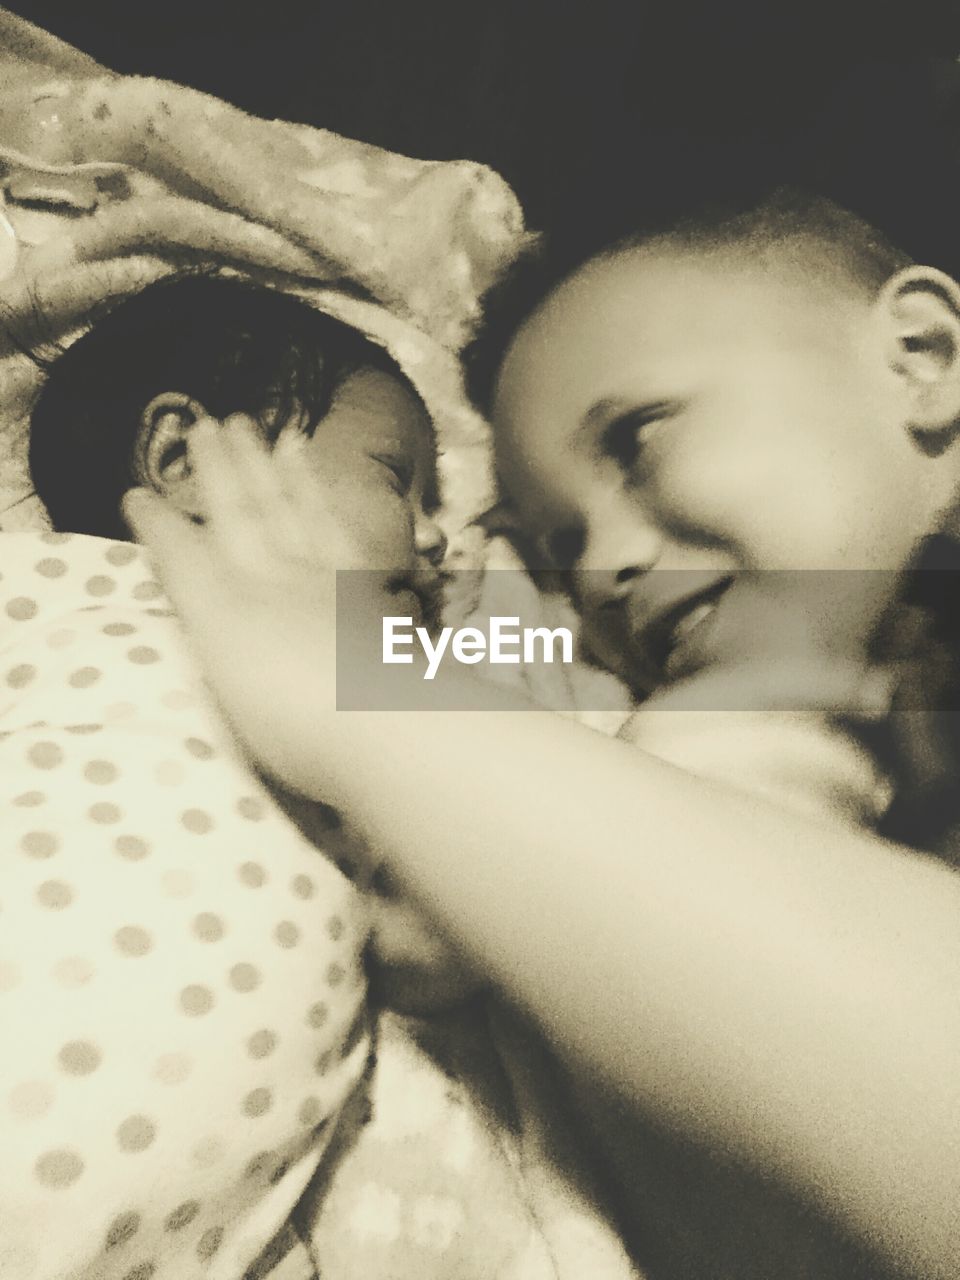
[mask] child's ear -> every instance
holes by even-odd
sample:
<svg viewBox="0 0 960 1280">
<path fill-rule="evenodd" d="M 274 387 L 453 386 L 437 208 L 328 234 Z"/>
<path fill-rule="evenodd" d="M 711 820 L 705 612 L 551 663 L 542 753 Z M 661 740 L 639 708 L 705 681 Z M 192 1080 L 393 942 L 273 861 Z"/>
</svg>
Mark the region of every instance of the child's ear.
<svg viewBox="0 0 960 1280">
<path fill-rule="evenodd" d="M 194 509 L 194 486 L 188 457 L 187 440 L 190 430 L 201 419 L 209 416 L 201 404 L 184 393 L 164 392 L 153 398 L 142 412 L 137 457 L 138 481 L 171 499 L 179 508 L 189 514 L 198 514 Z"/>
<path fill-rule="evenodd" d="M 960 428 L 960 286 L 946 274 L 934 268 L 912 266 L 899 272 L 888 281 L 877 300 L 886 329 L 890 367 L 905 382 L 910 404 L 909 428 L 932 450 L 946 447 Z"/>
</svg>

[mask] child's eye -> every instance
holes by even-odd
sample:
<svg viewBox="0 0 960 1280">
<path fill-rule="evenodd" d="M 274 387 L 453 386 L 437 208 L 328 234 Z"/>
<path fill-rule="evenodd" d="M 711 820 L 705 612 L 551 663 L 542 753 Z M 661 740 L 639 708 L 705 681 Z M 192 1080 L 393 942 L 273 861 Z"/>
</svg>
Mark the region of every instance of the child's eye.
<svg viewBox="0 0 960 1280">
<path fill-rule="evenodd" d="M 581 529 L 571 526 L 552 531 L 544 541 L 552 566 L 557 569 L 572 569 L 584 551 L 584 535 Z"/>
<path fill-rule="evenodd" d="M 642 453 L 654 440 L 676 409 L 668 404 L 658 404 L 626 413 L 618 417 L 605 428 L 602 444 L 604 454 L 615 461 L 625 470 L 629 470 L 636 465 Z"/>
</svg>

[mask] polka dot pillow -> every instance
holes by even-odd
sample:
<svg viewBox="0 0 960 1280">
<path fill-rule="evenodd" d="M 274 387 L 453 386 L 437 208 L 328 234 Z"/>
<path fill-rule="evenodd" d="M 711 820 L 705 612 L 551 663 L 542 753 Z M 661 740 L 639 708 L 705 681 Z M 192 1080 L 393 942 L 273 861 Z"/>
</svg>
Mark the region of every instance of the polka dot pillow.
<svg viewBox="0 0 960 1280">
<path fill-rule="evenodd" d="M 239 763 L 198 688 L 173 620 L 139 548 L 92 538 L 32 533 L 0 535 L 0 805 L 4 835 L 0 887 L 0 1103 L 4 1151 L 0 1167 L 0 1274 L 13 1280 L 184 1280 L 205 1275 L 237 1280 L 251 1267 L 293 1279 L 315 1275 L 306 1250 L 285 1222 L 327 1147 L 337 1115 L 363 1082 L 369 1042 L 360 959 L 366 931 L 361 898 L 335 864 L 305 840 Z"/>
</svg>

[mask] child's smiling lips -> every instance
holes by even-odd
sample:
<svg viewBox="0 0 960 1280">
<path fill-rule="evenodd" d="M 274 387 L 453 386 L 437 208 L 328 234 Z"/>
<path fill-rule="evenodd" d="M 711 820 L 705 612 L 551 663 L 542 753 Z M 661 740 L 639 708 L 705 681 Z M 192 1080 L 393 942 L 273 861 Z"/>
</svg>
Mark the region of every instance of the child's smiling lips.
<svg viewBox="0 0 960 1280">
<path fill-rule="evenodd" d="M 734 580 L 730 574 L 724 574 L 693 590 L 658 605 L 633 632 L 633 644 L 654 687 L 682 678 L 703 666 L 709 659 L 709 635 L 719 601 Z"/>
</svg>

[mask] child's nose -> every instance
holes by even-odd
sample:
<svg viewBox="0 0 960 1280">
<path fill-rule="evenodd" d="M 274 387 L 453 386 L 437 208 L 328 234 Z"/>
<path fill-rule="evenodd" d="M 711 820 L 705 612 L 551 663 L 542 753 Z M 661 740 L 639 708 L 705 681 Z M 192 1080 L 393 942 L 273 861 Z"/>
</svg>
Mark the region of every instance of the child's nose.
<svg viewBox="0 0 960 1280">
<path fill-rule="evenodd" d="M 447 548 L 447 538 L 436 522 L 430 517 L 421 514 L 417 519 L 415 525 L 415 547 L 417 554 L 425 560 L 432 567 L 438 567 L 443 561 Z"/>
<path fill-rule="evenodd" d="M 598 606 L 619 601 L 628 595 L 636 578 L 644 575 L 658 563 L 662 550 L 662 536 L 632 503 L 619 510 L 608 505 L 600 520 L 588 523 L 584 549 L 576 570 L 577 590 L 582 600 Z"/>
</svg>

